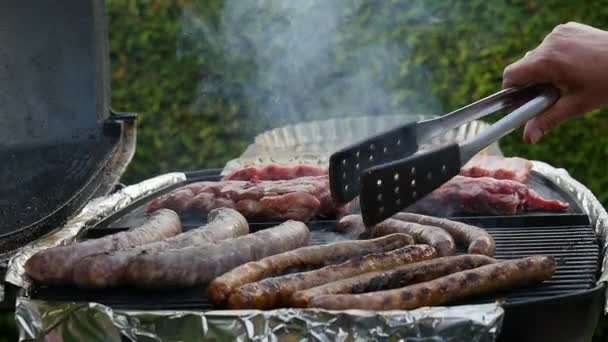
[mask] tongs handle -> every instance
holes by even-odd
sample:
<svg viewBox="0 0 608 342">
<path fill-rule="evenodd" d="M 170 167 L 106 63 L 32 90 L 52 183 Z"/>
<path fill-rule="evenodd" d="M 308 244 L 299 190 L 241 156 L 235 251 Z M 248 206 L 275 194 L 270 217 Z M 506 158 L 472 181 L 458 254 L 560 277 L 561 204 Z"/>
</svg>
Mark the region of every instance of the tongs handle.
<svg viewBox="0 0 608 342">
<path fill-rule="evenodd" d="M 477 136 L 471 140 L 461 145 L 461 160 L 463 164 L 470 159 L 476 154 L 491 144 L 503 137 L 509 134 L 514 130 L 522 126 L 529 120 L 553 105 L 559 98 L 559 91 L 555 88 L 551 86 L 536 87 L 539 91 L 538 95 L 530 100 L 483 131 Z"/>
<path fill-rule="evenodd" d="M 418 125 L 418 142 L 426 141 L 448 131 L 501 110 L 510 107 L 515 103 L 525 97 L 530 97 L 530 95 L 537 93 L 539 89 L 539 85 L 526 85 L 521 87 L 517 87 L 507 88 L 459 109 L 439 117 L 419 122 Z"/>
</svg>

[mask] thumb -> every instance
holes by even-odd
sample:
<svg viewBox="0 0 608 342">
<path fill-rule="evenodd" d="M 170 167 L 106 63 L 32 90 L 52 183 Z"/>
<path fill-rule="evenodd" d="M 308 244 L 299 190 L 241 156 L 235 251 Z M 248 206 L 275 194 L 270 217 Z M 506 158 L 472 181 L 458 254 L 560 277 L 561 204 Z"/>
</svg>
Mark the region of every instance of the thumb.
<svg viewBox="0 0 608 342">
<path fill-rule="evenodd" d="M 524 141 L 529 144 L 535 144 L 546 134 L 552 129 L 557 127 L 566 121 L 572 118 L 580 115 L 584 113 L 584 108 L 581 107 L 577 98 L 569 95 L 559 99 L 555 104 L 546 111 L 528 121 L 524 130 Z"/>
</svg>

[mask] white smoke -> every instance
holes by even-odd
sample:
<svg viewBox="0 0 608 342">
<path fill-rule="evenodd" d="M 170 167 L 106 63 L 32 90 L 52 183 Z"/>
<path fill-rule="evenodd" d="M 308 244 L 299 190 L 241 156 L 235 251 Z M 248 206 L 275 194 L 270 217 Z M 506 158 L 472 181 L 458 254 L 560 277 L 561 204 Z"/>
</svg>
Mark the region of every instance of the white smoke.
<svg viewBox="0 0 608 342">
<path fill-rule="evenodd" d="M 198 43 L 201 52 L 208 57 L 212 50 L 218 61 L 205 60 L 206 64 L 217 64 L 216 78 L 202 79 L 196 104 L 206 96 L 210 97 L 221 93 L 228 96 L 241 96 L 247 107 L 248 119 L 253 122 L 265 122 L 268 126 L 275 127 L 283 124 L 331 117 L 407 113 L 412 111 L 417 98 L 423 98 L 429 108 L 437 113 L 440 106 L 432 97 L 429 88 L 421 88 L 419 84 L 409 86 L 401 62 L 413 56 L 405 39 L 397 43 L 384 38 L 386 31 L 399 24 L 394 18 L 388 21 L 382 15 L 363 18 L 358 13 L 372 2 L 349 0 L 299 0 L 295 1 L 265 0 L 256 1 L 226 0 L 219 22 L 212 24 L 191 10 L 184 11 L 180 53 L 190 52 Z M 404 9 L 416 12 L 420 20 L 434 20 L 424 10 L 423 2 L 415 2 Z M 418 66 L 415 72 L 424 73 L 424 66 Z"/>
</svg>

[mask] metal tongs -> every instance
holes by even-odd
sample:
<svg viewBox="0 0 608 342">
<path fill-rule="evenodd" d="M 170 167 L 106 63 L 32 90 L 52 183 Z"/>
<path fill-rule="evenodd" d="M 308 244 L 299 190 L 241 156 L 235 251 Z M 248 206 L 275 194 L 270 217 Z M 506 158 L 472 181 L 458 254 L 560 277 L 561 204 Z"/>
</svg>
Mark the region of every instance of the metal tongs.
<svg viewBox="0 0 608 342">
<path fill-rule="evenodd" d="M 335 201 L 342 204 L 347 203 L 359 196 L 363 220 L 366 226 L 371 226 L 380 222 L 421 199 L 460 173 L 461 167 L 480 151 L 524 124 L 529 120 L 554 104 L 559 97 L 559 91 L 551 86 L 533 85 L 523 87 L 506 89 L 469 105 L 440 117 L 418 122 L 412 122 L 367 139 L 336 152 L 330 158 L 329 172 L 331 193 Z M 522 103 L 523 104 L 472 139 L 461 144 L 453 143 L 427 151 L 419 152 L 418 147 L 422 143 L 469 122 Z"/>
</svg>

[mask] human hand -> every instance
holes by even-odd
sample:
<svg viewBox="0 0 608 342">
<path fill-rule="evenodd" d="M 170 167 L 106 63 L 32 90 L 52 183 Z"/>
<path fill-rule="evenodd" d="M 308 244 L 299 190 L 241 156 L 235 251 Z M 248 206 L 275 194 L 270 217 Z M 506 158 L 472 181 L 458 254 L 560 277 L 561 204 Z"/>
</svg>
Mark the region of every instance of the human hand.
<svg viewBox="0 0 608 342">
<path fill-rule="evenodd" d="M 524 58 L 510 65 L 504 70 L 503 79 L 503 88 L 533 84 L 549 83 L 558 88 L 561 94 L 560 99 L 550 108 L 529 121 L 525 126 L 524 139 L 526 143 L 536 143 L 550 130 L 573 118 L 581 116 L 590 111 L 608 105 L 608 32 L 585 25 L 576 23 L 567 23 L 556 27 L 535 50 L 527 53 Z"/>
</svg>

